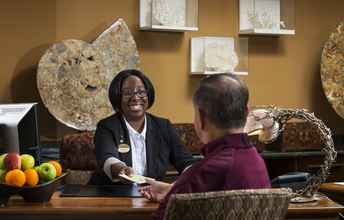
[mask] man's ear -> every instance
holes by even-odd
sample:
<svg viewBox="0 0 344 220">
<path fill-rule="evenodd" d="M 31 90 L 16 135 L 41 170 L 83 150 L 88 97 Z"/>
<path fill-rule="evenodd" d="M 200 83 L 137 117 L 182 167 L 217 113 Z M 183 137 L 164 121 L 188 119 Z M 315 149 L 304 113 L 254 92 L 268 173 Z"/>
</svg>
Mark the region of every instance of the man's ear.
<svg viewBox="0 0 344 220">
<path fill-rule="evenodd" d="M 198 109 L 200 118 L 200 125 L 202 130 L 204 130 L 206 125 L 206 115 L 204 111 L 200 109 Z"/>
</svg>

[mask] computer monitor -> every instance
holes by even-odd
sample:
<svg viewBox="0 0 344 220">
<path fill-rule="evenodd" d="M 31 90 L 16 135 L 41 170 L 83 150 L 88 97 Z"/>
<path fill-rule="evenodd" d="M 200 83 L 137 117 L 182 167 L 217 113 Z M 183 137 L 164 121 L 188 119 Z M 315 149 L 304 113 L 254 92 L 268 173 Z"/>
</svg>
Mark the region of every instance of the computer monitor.
<svg viewBox="0 0 344 220">
<path fill-rule="evenodd" d="M 30 154 L 35 157 L 36 161 L 40 163 L 40 146 L 38 124 L 37 103 L 25 103 L 21 104 L 0 104 L 0 153 L 14 152 L 22 154 Z"/>
</svg>

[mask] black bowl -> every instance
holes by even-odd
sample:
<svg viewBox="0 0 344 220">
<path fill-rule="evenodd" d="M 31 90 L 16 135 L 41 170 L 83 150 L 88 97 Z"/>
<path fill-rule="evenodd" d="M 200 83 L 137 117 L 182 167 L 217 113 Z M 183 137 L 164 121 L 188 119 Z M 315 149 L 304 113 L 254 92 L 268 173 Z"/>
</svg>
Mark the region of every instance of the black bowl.
<svg viewBox="0 0 344 220">
<path fill-rule="evenodd" d="M 23 197 L 24 200 L 28 202 L 48 202 L 55 191 L 60 184 L 63 179 L 68 173 L 62 173 L 62 175 L 49 182 L 43 183 L 33 187 L 23 186 L 25 187 L 18 187 L 5 184 L 0 184 L 0 206 L 2 206 L 6 205 L 9 199 L 12 195 L 18 194 Z"/>
</svg>

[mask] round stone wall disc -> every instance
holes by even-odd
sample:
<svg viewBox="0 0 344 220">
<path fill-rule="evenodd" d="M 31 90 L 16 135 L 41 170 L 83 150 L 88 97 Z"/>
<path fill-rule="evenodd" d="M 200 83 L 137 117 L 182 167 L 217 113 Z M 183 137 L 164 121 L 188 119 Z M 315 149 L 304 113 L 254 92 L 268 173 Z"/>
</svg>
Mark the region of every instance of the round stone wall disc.
<svg viewBox="0 0 344 220">
<path fill-rule="evenodd" d="M 336 31 L 331 34 L 329 40 L 325 44 L 322 54 L 321 61 L 321 78 L 324 91 L 327 98 L 330 103 L 336 112 L 340 117 L 344 118 L 344 23 L 342 23 L 337 27 Z"/>
<path fill-rule="evenodd" d="M 107 75 L 102 57 L 98 49 L 91 44 L 80 40 L 66 40 L 55 44 L 45 52 L 38 65 L 37 80 L 37 84 L 39 92 L 43 102 L 53 116 L 62 123 L 70 127 L 80 130 L 95 130 L 97 122 L 101 119 L 106 117 L 113 113 L 111 105 L 108 99 L 108 87 L 113 77 Z"/>
</svg>

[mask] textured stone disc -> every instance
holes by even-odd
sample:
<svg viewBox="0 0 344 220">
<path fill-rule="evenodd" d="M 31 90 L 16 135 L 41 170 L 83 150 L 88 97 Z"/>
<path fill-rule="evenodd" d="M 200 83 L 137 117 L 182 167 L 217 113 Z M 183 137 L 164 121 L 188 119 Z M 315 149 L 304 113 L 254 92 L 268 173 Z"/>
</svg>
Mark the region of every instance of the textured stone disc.
<svg viewBox="0 0 344 220">
<path fill-rule="evenodd" d="M 139 56 L 136 45 L 135 41 L 128 27 L 123 19 L 119 19 L 114 23 L 97 38 L 92 44 L 97 47 L 100 52 L 104 62 L 108 76 L 115 76 L 119 72 L 125 69 L 138 69 L 139 61 Z"/>
<path fill-rule="evenodd" d="M 113 112 L 112 108 L 108 99 L 108 86 L 113 76 L 107 76 L 102 56 L 98 49 L 89 43 L 79 40 L 66 40 L 55 44 L 45 52 L 38 65 L 37 80 L 37 84 L 39 92 L 43 102 L 50 112 L 58 120 L 66 125 L 79 130 L 95 130 L 97 122 L 101 119 L 109 115 Z"/>
<path fill-rule="evenodd" d="M 329 40 L 325 44 L 322 54 L 321 61 L 321 78 L 324 91 L 327 98 L 338 115 L 344 118 L 344 23 L 341 23 L 337 28 L 335 32 L 331 34 Z"/>
</svg>

